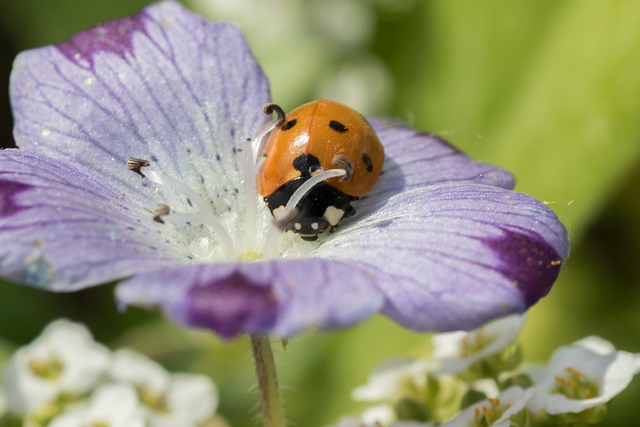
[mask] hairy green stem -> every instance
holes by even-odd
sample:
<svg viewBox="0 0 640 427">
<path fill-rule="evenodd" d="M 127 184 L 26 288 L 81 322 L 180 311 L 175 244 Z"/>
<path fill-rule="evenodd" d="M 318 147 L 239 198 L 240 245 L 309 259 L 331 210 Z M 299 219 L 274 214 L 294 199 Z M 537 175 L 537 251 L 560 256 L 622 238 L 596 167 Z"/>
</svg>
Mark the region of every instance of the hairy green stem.
<svg viewBox="0 0 640 427">
<path fill-rule="evenodd" d="M 250 339 L 255 363 L 261 402 L 262 421 L 264 427 L 285 427 L 285 416 L 277 378 L 275 365 L 269 337 L 251 335 Z"/>
</svg>

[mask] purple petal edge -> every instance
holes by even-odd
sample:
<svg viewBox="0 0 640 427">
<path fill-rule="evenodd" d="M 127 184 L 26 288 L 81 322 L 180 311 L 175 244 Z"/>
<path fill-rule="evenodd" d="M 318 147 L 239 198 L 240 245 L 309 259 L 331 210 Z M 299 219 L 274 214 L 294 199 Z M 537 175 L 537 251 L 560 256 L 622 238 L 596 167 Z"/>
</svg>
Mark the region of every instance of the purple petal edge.
<svg viewBox="0 0 640 427">
<path fill-rule="evenodd" d="M 536 234 L 528 235 L 510 230 L 504 229 L 504 236 L 497 238 L 485 240 L 485 244 L 496 253 L 503 263 L 498 269 L 502 275 L 513 283 L 522 295 L 527 308 L 543 297 L 547 295 L 558 276 L 563 260 L 567 257 L 566 253 L 560 254 L 546 241 Z"/>
<path fill-rule="evenodd" d="M 190 325 L 215 330 L 224 338 L 231 338 L 246 330 L 266 331 L 272 329 L 276 322 L 278 311 L 278 304 L 270 287 L 257 283 L 241 271 L 236 270 L 225 276 L 220 277 L 217 282 L 194 282 L 193 287 L 186 292 L 185 297 L 187 303 L 184 320 Z"/>
<path fill-rule="evenodd" d="M 136 32 L 146 32 L 145 27 L 145 21 L 149 18 L 145 10 L 137 14 L 132 16 L 106 22 L 89 29 L 76 34 L 66 41 L 56 46 L 59 51 L 71 61 L 84 68 L 91 69 L 94 67 L 94 57 L 104 52 L 115 54 L 124 59 L 129 55 L 133 55 L 133 37 Z"/>
<path fill-rule="evenodd" d="M 279 259 L 251 262 L 220 264 L 205 264 L 169 267 L 142 274 L 121 283 L 116 290 L 116 296 L 121 306 L 136 305 L 157 305 L 173 320 L 185 325 L 213 330 L 226 340 L 242 333 L 259 334 L 268 334 L 281 337 L 287 337 L 308 329 L 333 329 L 352 325 L 379 311 L 383 303 L 382 294 L 371 285 L 371 277 L 361 270 L 341 262 L 310 258 L 301 260 L 289 260 Z"/>
<path fill-rule="evenodd" d="M 494 318 L 523 311 L 549 292 L 569 251 L 567 232 L 554 213 L 543 203 L 528 196 L 497 187 L 467 183 L 429 186 L 395 195 L 385 204 L 374 209 L 361 221 L 346 224 L 344 228 L 333 235 L 315 251 L 313 255 L 342 261 L 371 272 L 376 277 L 374 284 L 385 296 L 385 305 L 382 312 L 404 326 L 418 331 L 446 331 L 475 328 Z"/>
<path fill-rule="evenodd" d="M 18 194 L 31 188 L 29 185 L 19 182 L 12 181 L 10 180 L 0 179 L 0 217 L 11 216 L 17 212 L 22 208 L 16 203 L 15 199 Z"/>
</svg>

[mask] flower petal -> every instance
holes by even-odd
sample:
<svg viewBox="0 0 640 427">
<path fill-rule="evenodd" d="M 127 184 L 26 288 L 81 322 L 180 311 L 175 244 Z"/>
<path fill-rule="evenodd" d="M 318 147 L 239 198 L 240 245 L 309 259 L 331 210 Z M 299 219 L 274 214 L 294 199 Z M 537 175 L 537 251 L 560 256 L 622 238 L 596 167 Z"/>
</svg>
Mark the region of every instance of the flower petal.
<svg viewBox="0 0 640 427">
<path fill-rule="evenodd" d="M 568 255 L 567 232 L 553 212 L 540 202 L 525 195 L 496 187 L 468 184 L 432 186 L 399 194 L 387 200 L 377 201 L 370 199 L 363 201 L 368 215 L 347 225 L 321 245 L 311 255 L 347 262 L 368 272 L 376 285 L 387 296 L 383 312 L 405 326 L 418 330 L 441 331 L 475 328 L 493 318 L 524 310 L 548 292 L 558 273 L 562 262 Z"/>
<path fill-rule="evenodd" d="M 108 22 L 78 34 L 62 44 L 24 52 L 16 59 L 11 78 L 11 97 L 16 124 L 14 133 L 19 146 L 56 158 L 74 162 L 80 170 L 89 171 L 99 169 L 103 180 L 131 195 L 138 195 L 148 207 L 160 202 L 141 189 L 139 177 L 124 168 L 128 157 L 147 159 L 167 174 L 181 178 L 184 183 L 210 200 L 220 201 L 215 208 L 225 210 L 237 197 L 234 190 L 242 181 L 241 157 L 238 153 L 266 119 L 261 107 L 269 100 L 268 83 L 237 28 L 229 24 L 213 24 L 190 12 L 176 2 L 166 1 L 151 6 L 134 16 Z"/>
<path fill-rule="evenodd" d="M 442 372 L 456 374 L 464 371 L 477 362 L 501 352 L 508 346 L 516 342 L 524 324 L 525 316 L 516 314 L 498 319 L 475 330 L 467 332 L 460 331 L 437 334 L 432 337 L 434 348 L 432 357 L 440 362 Z M 470 349 L 465 343 L 475 343 Z"/>
<path fill-rule="evenodd" d="M 517 386 L 513 386 L 501 392 L 497 398 L 490 400 L 485 400 L 472 404 L 461 412 L 451 420 L 442 424 L 442 427 L 462 427 L 478 425 L 486 425 L 486 420 L 483 420 L 482 414 L 489 413 L 501 416 L 490 424 L 493 427 L 509 427 L 515 424 L 510 421 L 511 417 L 518 414 L 526 409 L 526 404 L 533 399 L 535 393 L 530 389 L 524 389 Z"/>
<path fill-rule="evenodd" d="M 149 304 L 160 305 L 170 317 L 183 324 L 211 329 L 228 339 L 243 332 L 254 333 L 267 333 L 283 337 L 289 336 L 304 329 L 326 329 L 351 325 L 379 310 L 382 305 L 382 295 L 371 283 L 369 275 L 345 263 L 316 259 L 301 260 L 279 260 L 167 268 L 139 275 L 120 284 L 116 291 L 117 297 L 122 304 Z"/>
<path fill-rule="evenodd" d="M 366 197 L 375 199 L 388 198 L 397 193 L 428 185 L 432 185 L 456 182 L 464 182 L 502 187 L 508 189 L 512 189 L 515 183 L 513 176 L 505 170 L 473 160 L 445 141 L 433 135 L 423 133 L 379 119 L 369 119 L 385 149 L 385 163 L 381 175 L 376 184 Z"/>
<path fill-rule="evenodd" d="M 179 237 L 152 220 L 150 212 L 130 202 L 126 196 L 103 181 L 98 174 L 80 171 L 65 163 L 25 150 L 0 150 L 0 270 L 3 276 L 15 281 L 56 290 L 70 291 L 122 278 L 134 273 L 164 266 L 169 262 L 191 262 L 181 248 L 185 248 Z"/>
<path fill-rule="evenodd" d="M 577 413 L 607 402 L 627 387 L 635 375 L 635 355 L 624 351 L 602 351 L 602 348 L 594 350 L 589 343 L 586 347 L 583 340 L 569 345 L 558 348 L 553 354 L 546 368 L 533 369 L 529 374 L 534 383 L 535 397 L 530 406 L 533 411 L 538 411 L 543 409 L 550 414 Z M 579 399 L 574 396 L 568 397 L 556 390 L 558 379 L 564 377 L 570 368 L 598 386 L 598 395 L 590 398 Z"/>
</svg>

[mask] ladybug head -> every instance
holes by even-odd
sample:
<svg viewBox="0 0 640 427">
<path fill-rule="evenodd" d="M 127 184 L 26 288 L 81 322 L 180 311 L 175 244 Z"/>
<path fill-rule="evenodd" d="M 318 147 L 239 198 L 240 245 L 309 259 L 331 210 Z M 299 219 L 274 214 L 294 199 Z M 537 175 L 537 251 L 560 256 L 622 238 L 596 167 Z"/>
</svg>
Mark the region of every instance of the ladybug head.
<svg viewBox="0 0 640 427">
<path fill-rule="evenodd" d="M 313 241 L 317 240 L 319 234 L 325 231 L 329 227 L 329 223 L 324 218 L 310 217 L 306 217 L 300 214 L 288 228 L 288 230 L 298 233 L 303 240 L 309 241 Z"/>
<path fill-rule="evenodd" d="M 342 218 L 353 215 L 355 211 L 351 204 L 353 198 L 343 193 L 325 182 L 320 182 L 311 189 L 300 201 L 287 217 L 281 220 L 279 226 L 284 230 L 291 231 L 300 235 L 304 240 L 313 241 L 317 239 L 319 234 L 328 229 L 334 229 Z M 294 192 L 309 178 L 301 177 L 283 184 L 270 196 L 265 198 L 269 208 L 274 215 L 284 208 Z"/>
</svg>

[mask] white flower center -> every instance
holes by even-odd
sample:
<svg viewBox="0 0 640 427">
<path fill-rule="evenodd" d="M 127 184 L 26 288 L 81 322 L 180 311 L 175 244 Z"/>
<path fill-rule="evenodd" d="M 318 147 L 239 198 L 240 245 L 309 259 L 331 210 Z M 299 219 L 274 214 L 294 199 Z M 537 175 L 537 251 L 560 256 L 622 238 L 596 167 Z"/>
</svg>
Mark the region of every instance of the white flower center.
<svg viewBox="0 0 640 427">
<path fill-rule="evenodd" d="M 47 358 L 31 358 L 28 362 L 28 366 L 33 374 L 41 379 L 54 382 L 61 376 L 64 370 L 64 365 L 61 359 L 54 354 L 52 354 Z"/>
<path fill-rule="evenodd" d="M 487 404 L 482 405 L 474 408 L 474 422 L 471 426 L 484 427 L 493 425 L 496 421 L 500 419 L 505 412 L 512 406 L 507 403 L 502 403 L 499 399 L 487 398 Z"/>
<path fill-rule="evenodd" d="M 571 367 L 566 366 L 564 375 L 556 375 L 554 387 L 552 388 L 551 392 L 561 394 L 571 399 L 588 399 L 593 398 L 599 395 L 599 387 L 597 383 L 589 378 L 580 371 Z"/>
<path fill-rule="evenodd" d="M 153 209 L 153 220 L 162 223 L 168 222 L 189 240 L 188 250 L 190 255 L 197 261 L 242 260 L 246 261 L 284 256 L 303 256 L 310 252 L 315 246 L 309 243 L 297 244 L 300 239 L 290 239 L 283 249 L 284 232 L 298 213 L 297 206 L 304 197 L 318 184 L 328 179 L 348 175 L 348 170 L 344 168 L 321 170 L 310 178 L 295 191 L 284 208 L 274 213 L 275 217 L 268 225 L 264 225 L 263 216 L 266 206 L 260 210 L 261 198 L 257 193 L 256 176 L 264 161 L 263 152 L 269 134 L 284 122 L 285 114 L 283 110 L 274 104 L 267 104 L 263 110 L 268 114 L 276 113 L 277 117 L 263 126 L 252 139 L 247 141 L 247 148 L 243 150 L 243 160 L 244 182 L 241 190 L 244 201 L 244 229 L 239 233 L 230 233 L 229 225 L 234 221 L 224 221 L 224 214 L 217 214 L 211 201 L 181 181 L 161 171 L 147 160 L 134 158 L 129 158 L 127 165 L 129 169 L 150 180 L 164 193 L 178 195 L 192 211 L 175 210 L 173 206 L 163 203 L 157 204 Z"/>
</svg>

